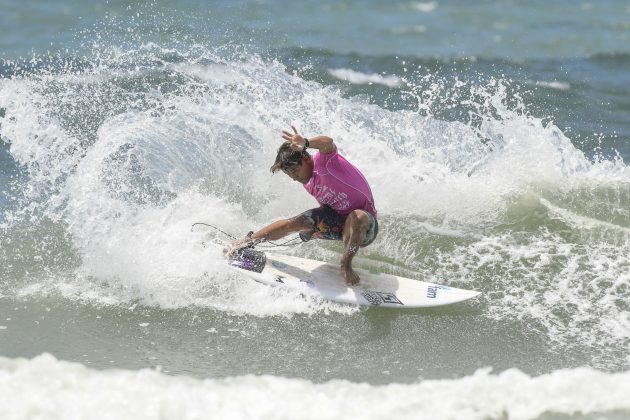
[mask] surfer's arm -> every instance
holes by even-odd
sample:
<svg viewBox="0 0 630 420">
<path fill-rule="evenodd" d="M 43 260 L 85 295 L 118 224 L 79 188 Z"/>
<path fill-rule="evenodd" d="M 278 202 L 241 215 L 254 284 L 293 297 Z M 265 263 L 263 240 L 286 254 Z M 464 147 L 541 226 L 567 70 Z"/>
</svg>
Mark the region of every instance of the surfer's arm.
<svg viewBox="0 0 630 420">
<path fill-rule="evenodd" d="M 332 138 L 325 136 L 317 136 L 308 139 L 310 148 L 318 149 L 321 153 L 326 154 L 332 153 L 336 150 L 336 146 Z"/>
<path fill-rule="evenodd" d="M 283 130 L 283 139 L 291 143 L 292 150 L 299 151 L 304 150 L 308 139 L 308 147 L 317 149 L 324 154 L 332 153 L 336 150 L 336 146 L 332 138 L 325 136 L 318 136 L 307 139 L 300 135 L 294 126 L 291 126 L 294 132 L 293 134 Z"/>
</svg>

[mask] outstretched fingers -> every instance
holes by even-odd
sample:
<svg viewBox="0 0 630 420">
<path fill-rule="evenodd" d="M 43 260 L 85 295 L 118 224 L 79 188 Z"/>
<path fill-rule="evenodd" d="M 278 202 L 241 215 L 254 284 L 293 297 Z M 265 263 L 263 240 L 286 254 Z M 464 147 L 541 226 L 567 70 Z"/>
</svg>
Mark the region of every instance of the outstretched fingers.
<svg viewBox="0 0 630 420">
<path fill-rule="evenodd" d="M 283 135 L 282 137 L 286 140 L 290 140 L 295 137 L 301 137 L 298 131 L 295 127 L 296 126 L 291 125 L 291 127 L 294 133 L 291 133 L 285 130 L 282 131 Z"/>
<path fill-rule="evenodd" d="M 296 151 L 303 150 L 304 146 L 304 142 L 303 138 L 299 133 L 296 128 L 292 125 L 291 127 L 294 133 L 293 134 L 285 130 L 282 131 L 282 138 L 287 142 L 291 143 L 291 149 Z"/>
<path fill-rule="evenodd" d="M 293 136 L 293 135 L 288 132 L 283 130 L 282 133 L 283 133 L 282 138 L 287 141 L 291 141 Z"/>
</svg>

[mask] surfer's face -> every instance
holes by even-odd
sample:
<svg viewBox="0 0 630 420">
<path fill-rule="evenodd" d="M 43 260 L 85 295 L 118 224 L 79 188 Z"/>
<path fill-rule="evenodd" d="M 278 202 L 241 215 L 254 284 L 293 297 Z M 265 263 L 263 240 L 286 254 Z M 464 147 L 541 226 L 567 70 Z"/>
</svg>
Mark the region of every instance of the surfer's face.
<svg viewBox="0 0 630 420">
<path fill-rule="evenodd" d="M 309 181 L 312 175 L 312 161 L 309 156 L 305 156 L 299 164 L 288 166 L 282 169 L 285 174 L 295 181 L 305 184 Z"/>
</svg>

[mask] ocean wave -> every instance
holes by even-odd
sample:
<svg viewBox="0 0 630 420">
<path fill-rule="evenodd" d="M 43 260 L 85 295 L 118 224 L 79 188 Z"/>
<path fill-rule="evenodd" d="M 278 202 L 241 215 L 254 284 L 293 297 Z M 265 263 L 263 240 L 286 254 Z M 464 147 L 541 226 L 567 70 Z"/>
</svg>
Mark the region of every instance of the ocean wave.
<svg viewBox="0 0 630 420">
<path fill-rule="evenodd" d="M 571 87 L 570 83 L 553 81 L 555 82 L 540 81 L 536 81 L 534 85 L 546 87 L 553 89 L 561 90 L 565 91 L 571 89 Z"/>
<path fill-rule="evenodd" d="M 601 365 L 627 363 L 617 358 L 605 360 L 610 350 L 627 344 L 627 280 L 622 273 L 628 262 L 627 233 L 613 226 L 628 227 L 630 216 L 626 211 L 630 170 L 622 160 L 590 160 L 561 129 L 545 119 L 532 116 L 517 95 L 509 95 L 509 81 L 493 79 L 482 85 L 471 81 L 433 80 L 423 85 L 410 84 L 399 93 L 415 103 L 416 109 L 386 109 L 361 96 L 346 98 L 338 87 L 304 80 L 280 62 L 251 55 L 224 56 L 200 46 L 175 51 L 149 44 L 123 54 L 99 52 L 100 64 L 80 71 L 57 69 L 0 80 L 0 108 L 5 109 L 0 134 L 10 145 L 11 157 L 27 174 L 17 187 L 22 197 L 5 217 L 0 257 L 9 282 L 0 284 L 0 293 L 16 296 L 56 293 L 115 304 L 133 301 L 163 308 L 198 306 L 257 316 L 328 311 L 330 307 L 293 296 L 277 297 L 227 273 L 219 245 L 190 230 L 190 224 L 203 220 L 238 236 L 276 219 L 293 216 L 315 205 L 300 186 L 281 176 L 271 177 L 267 170 L 275 155 L 281 129 L 292 123 L 307 135 L 325 133 L 334 137 L 342 153 L 363 170 L 373 189 L 383 229 L 367 255 L 421 279 L 442 278 L 455 286 L 497 292 L 485 301 L 484 316 L 490 319 L 534 319 L 558 346 L 591 345 Z M 341 251 L 333 245 L 317 241 L 290 252 L 338 264 Z M 464 106 L 468 120 L 448 121 L 432 116 L 435 107 Z M 594 225 L 574 223 L 578 216 L 605 222 Z M 568 292 L 571 302 L 560 300 L 558 290 Z M 348 313 L 348 307 L 332 307 L 335 312 Z M 570 212 L 554 211 L 543 203 L 547 203 Z"/>
<path fill-rule="evenodd" d="M 610 64 L 619 65 L 627 65 L 630 61 L 630 53 L 624 52 L 608 52 L 604 53 L 600 53 L 594 54 L 589 57 L 589 60 L 594 62 Z"/>
<path fill-rule="evenodd" d="M 490 54 L 469 54 L 465 55 L 451 54 L 393 54 L 389 53 L 371 54 L 353 52 L 349 53 L 338 52 L 330 49 L 312 48 L 288 48 L 274 51 L 273 56 L 278 57 L 286 57 L 289 62 L 294 58 L 303 62 L 332 64 L 340 61 L 349 64 L 358 62 L 369 65 L 374 68 L 386 68 L 390 70 L 394 67 L 400 70 L 405 66 L 411 68 L 423 67 L 436 70 L 444 70 L 461 71 L 472 68 L 471 63 L 475 63 L 475 68 L 488 69 L 488 73 L 493 73 L 489 70 L 498 67 L 517 76 L 521 76 L 525 69 L 527 73 L 548 72 L 550 68 L 569 68 L 568 75 L 572 73 L 573 66 L 580 66 L 584 63 L 614 65 L 620 65 L 627 64 L 630 59 L 630 53 L 622 52 L 603 52 L 581 57 L 562 58 L 554 57 L 545 58 L 539 57 L 526 58 L 500 57 Z M 422 25 L 388 28 L 387 32 L 396 35 L 427 32 L 427 28 Z M 403 66 L 397 65 L 404 62 Z M 568 74 L 566 69 L 563 74 Z"/>
<path fill-rule="evenodd" d="M 399 87 L 403 83 L 401 79 L 395 76 L 389 75 L 390 76 L 385 76 L 373 73 L 370 74 L 358 72 L 351 69 L 339 68 L 341 69 L 329 69 L 328 73 L 340 80 L 347 81 L 354 84 L 380 84 L 392 88 Z"/>
<path fill-rule="evenodd" d="M 387 29 L 387 33 L 395 35 L 400 35 L 419 34 L 426 33 L 428 29 L 425 25 L 415 25 L 413 26 L 404 26 Z"/>
<path fill-rule="evenodd" d="M 4 391 L 0 394 L 0 406 L 4 407 L 3 418 L 7 420 L 31 419 L 36 416 L 51 419 L 84 418 L 149 419 L 188 419 L 211 418 L 250 419 L 337 419 L 353 417 L 368 419 L 469 419 L 508 418 L 516 420 L 557 418 L 561 416 L 596 416 L 601 419 L 613 419 L 630 415 L 630 372 L 606 373 L 587 368 L 560 370 L 540 376 L 530 376 L 513 368 L 493 375 L 490 369 L 480 369 L 473 375 L 457 379 L 423 380 L 410 384 L 393 384 L 378 386 L 339 380 L 318 384 L 306 380 L 269 376 L 246 376 L 199 380 L 183 376 L 170 376 L 155 370 L 92 370 L 80 364 L 58 361 L 52 355 L 44 354 L 29 360 L 0 358 L 0 382 Z"/>
<path fill-rule="evenodd" d="M 435 11 L 438 7 L 439 6 L 438 2 L 432 1 L 430 2 L 417 2 L 409 3 L 409 7 L 414 10 L 419 12 L 428 13 Z"/>
</svg>

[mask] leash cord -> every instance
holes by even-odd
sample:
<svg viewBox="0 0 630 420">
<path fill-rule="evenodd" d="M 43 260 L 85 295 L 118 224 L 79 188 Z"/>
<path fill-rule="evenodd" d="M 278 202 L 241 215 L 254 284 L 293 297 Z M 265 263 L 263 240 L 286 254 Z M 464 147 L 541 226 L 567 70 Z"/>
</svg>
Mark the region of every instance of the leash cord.
<svg viewBox="0 0 630 420">
<path fill-rule="evenodd" d="M 302 240 L 298 237 L 297 238 L 293 238 L 285 242 L 281 243 L 277 243 L 269 241 L 265 241 L 264 239 L 258 240 L 260 241 L 255 240 L 253 245 L 263 248 L 271 248 L 285 246 L 292 246 L 301 244 Z M 217 227 L 210 224 L 200 222 L 192 223 L 191 229 L 191 233 L 196 225 L 206 226 L 216 230 L 217 231 L 234 240 L 239 239 Z M 263 241 L 271 245 L 261 245 L 259 244 Z"/>
</svg>

